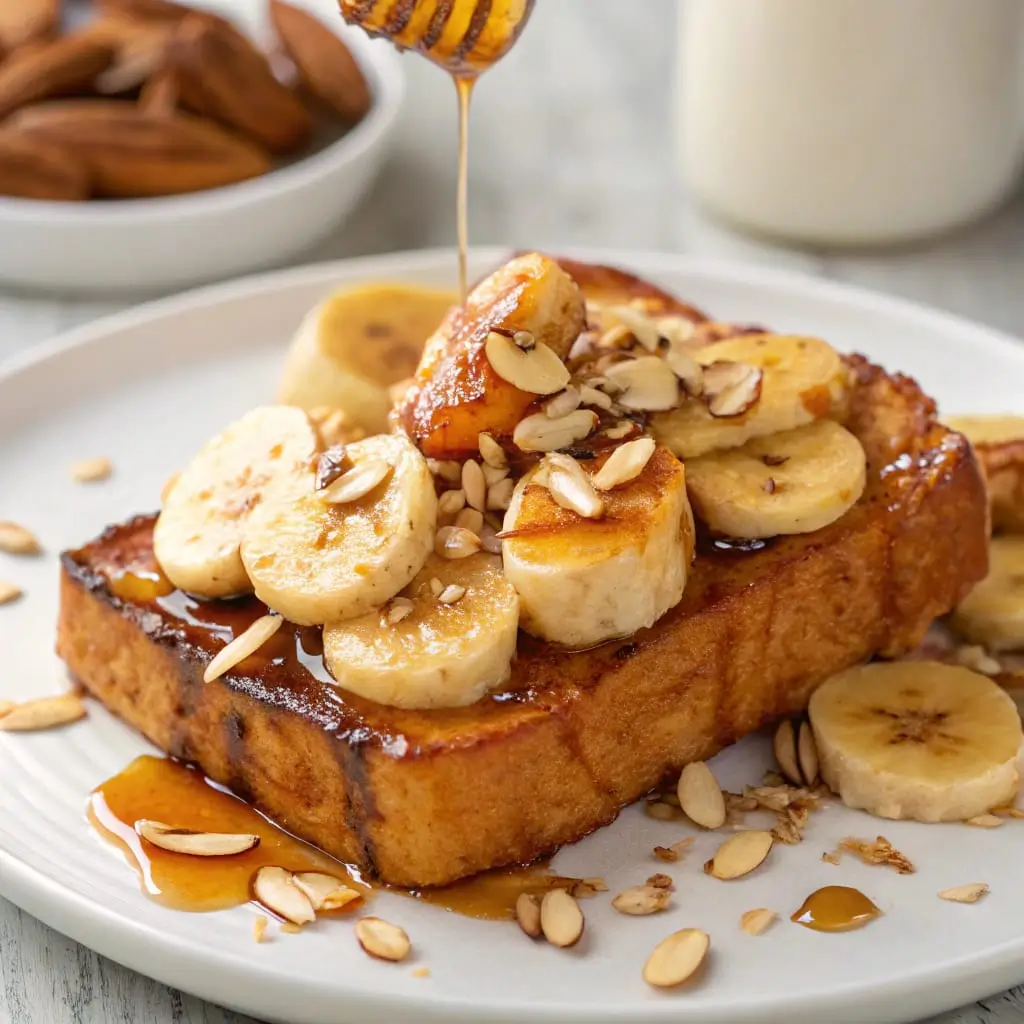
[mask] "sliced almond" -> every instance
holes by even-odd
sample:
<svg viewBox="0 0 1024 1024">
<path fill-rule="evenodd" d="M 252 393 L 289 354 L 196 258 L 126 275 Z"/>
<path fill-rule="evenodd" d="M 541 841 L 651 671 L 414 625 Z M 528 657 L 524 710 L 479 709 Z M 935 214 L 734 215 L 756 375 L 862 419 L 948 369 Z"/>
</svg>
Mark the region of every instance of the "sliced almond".
<svg viewBox="0 0 1024 1024">
<path fill-rule="evenodd" d="M 458 512 L 455 517 L 452 525 L 461 529 L 467 530 L 479 536 L 482 531 L 484 523 L 484 517 L 482 512 L 475 508 L 467 507 Z"/>
<path fill-rule="evenodd" d="M 303 872 L 295 874 L 292 878 L 293 884 L 303 892 L 309 900 L 315 911 L 340 909 L 361 898 L 359 892 L 345 885 L 342 880 L 330 874 L 319 872 Z"/>
<path fill-rule="evenodd" d="M 552 419 L 544 413 L 537 413 L 526 417 L 517 424 L 513 434 L 513 441 L 522 451 L 535 452 L 551 452 L 568 447 L 584 439 L 594 430 L 598 423 L 598 416 L 590 410 L 578 409 L 568 415 L 557 419 Z"/>
<path fill-rule="evenodd" d="M 646 880 L 645 885 L 660 889 L 666 889 L 670 891 L 675 891 L 674 883 L 671 877 L 662 873 L 658 873 L 651 876 Z"/>
<path fill-rule="evenodd" d="M 267 928 L 270 920 L 264 915 L 256 915 L 253 924 L 253 937 L 255 942 L 260 943 L 264 941 Z"/>
<path fill-rule="evenodd" d="M 742 930 L 748 934 L 755 936 L 763 934 L 779 916 L 777 912 L 766 908 L 757 908 L 746 912 L 742 915 L 740 923 Z"/>
<path fill-rule="evenodd" d="M 674 346 L 664 356 L 667 365 L 682 383 L 688 395 L 692 397 L 700 397 L 704 391 L 704 371 L 698 362 L 689 354 Z"/>
<path fill-rule="evenodd" d="M 10 582 L 0 580 L 0 606 L 12 603 L 23 596 L 23 590 L 18 586 Z"/>
<path fill-rule="evenodd" d="M 498 469 L 504 469 L 508 467 L 507 457 L 501 445 L 489 434 L 482 431 L 478 436 L 478 446 L 481 457 L 486 465 Z"/>
<path fill-rule="evenodd" d="M 679 403 L 679 381 L 664 360 L 656 356 L 644 356 L 636 359 L 614 364 L 607 368 L 605 375 L 610 382 L 622 390 L 616 397 L 617 402 L 623 409 L 639 411 L 665 411 L 675 408 Z"/>
<path fill-rule="evenodd" d="M 393 469 L 385 459 L 371 457 L 360 462 L 319 493 L 323 500 L 329 504 L 343 504 L 356 501 L 364 497 L 380 485 Z"/>
<path fill-rule="evenodd" d="M 560 948 L 567 948 L 575 945 L 580 939 L 583 933 L 585 924 L 583 913 L 577 902 L 569 893 L 562 889 L 555 889 L 546 893 L 543 897 L 540 910 L 542 933 L 549 943 Z"/>
<path fill-rule="evenodd" d="M 461 480 L 462 466 L 460 462 L 452 460 L 445 460 L 427 459 L 428 468 L 433 476 L 442 480 L 454 487 L 459 487 Z"/>
<path fill-rule="evenodd" d="M 1001 827 L 1004 823 L 1004 819 L 990 813 L 973 816 L 966 820 L 966 824 L 974 827 L 983 828 L 994 828 Z"/>
<path fill-rule="evenodd" d="M 598 518 L 604 514 L 604 502 L 594 488 L 589 477 L 577 461 L 569 456 L 558 453 L 553 453 L 547 457 L 548 473 L 548 489 L 552 497 L 559 506 L 572 511 L 585 518 Z"/>
<path fill-rule="evenodd" d="M 639 426 L 631 420 L 623 420 L 618 423 L 610 427 L 603 431 L 605 437 L 611 440 L 620 440 L 630 435 L 639 431 Z"/>
<path fill-rule="evenodd" d="M 41 553 L 43 549 L 39 541 L 33 533 L 19 524 L 9 521 L 0 521 L 0 551 L 14 555 L 36 555 Z"/>
<path fill-rule="evenodd" d="M 356 936 L 364 951 L 375 958 L 392 962 L 399 962 L 407 958 L 411 950 L 411 943 L 407 934 L 402 928 L 376 917 L 364 917 L 357 922 L 355 928 Z"/>
<path fill-rule="evenodd" d="M 419 979 L 422 979 L 430 977 L 430 970 L 425 967 L 421 967 L 412 971 L 412 977 Z"/>
<path fill-rule="evenodd" d="M 523 892 L 518 896 L 515 907 L 516 919 L 519 926 L 526 935 L 532 938 L 538 938 L 542 935 L 541 920 L 541 905 L 540 900 L 535 894 Z"/>
<path fill-rule="evenodd" d="M 285 934 L 298 934 L 302 931 L 300 925 L 290 921 L 285 921 L 280 926 L 280 931 Z"/>
<path fill-rule="evenodd" d="M 774 841 L 770 831 L 741 831 L 727 839 L 718 849 L 713 858 L 705 864 L 705 872 L 718 879 L 731 880 L 747 875 L 761 865 L 770 853 Z"/>
<path fill-rule="evenodd" d="M 466 587 L 456 584 L 450 584 L 438 595 L 437 599 L 439 604 L 446 605 L 451 605 L 456 603 L 462 599 L 466 593 Z"/>
<path fill-rule="evenodd" d="M 502 511 L 507 510 L 510 506 L 516 482 L 510 478 L 506 478 L 497 482 L 488 488 L 486 506 L 488 510 Z"/>
<path fill-rule="evenodd" d="M 436 534 L 434 547 L 435 553 L 441 557 L 451 560 L 466 558 L 479 551 L 481 547 L 481 541 L 479 536 L 473 532 L 466 529 L 454 526 L 448 526 L 439 528 Z"/>
<path fill-rule="evenodd" d="M 441 494 L 438 500 L 438 513 L 439 519 L 452 519 L 465 507 L 466 501 L 466 496 L 464 491 L 460 489 L 450 490 Z"/>
<path fill-rule="evenodd" d="M 648 437 L 642 437 L 625 443 L 617 448 L 594 476 L 592 481 L 595 488 L 602 491 L 607 491 L 637 478 L 643 471 L 653 455 L 656 447 L 655 441 Z"/>
<path fill-rule="evenodd" d="M 600 408 L 605 411 L 610 411 L 614 404 L 612 398 L 607 394 L 588 384 L 584 384 L 579 387 L 580 404 L 594 406 Z"/>
<path fill-rule="evenodd" d="M 724 795 L 712 772 L 704 762 L 694 762 L 684 767 L 678 783 L 677 793 L 681 809 L 695 823 L 707 829 L 716 829 L 725 824 L 726 810 Z"/>
<path fill-rule="evenodd" d="M 741 363 L 716 362 L 705 367 L 703 372 L 704 394 L 711 416 L 725 418 L 743 415 L 760 400 L 764 373 L 756 367 Z"/>
<path fill-rule="evenodd" d="M 657 800 L 645 803 L 643 808 L 645 815 L 656 820 L 665 821 L 670 821 L 679 820 L 682 816 L 681 811 L 672 805 L 663 801 Z"/>
<path fill-rule="evenodd" d="M 0 730 L 15 732 L 40 731 L 72 723 L 86 716 L 87 710 L 80 698 L 76 694 L 68 693 L 59 696 L 35 700 L 19 704 L 0 717 Z"/>
<path fill-rule="evenodd" d="M 309 923 L 315 920 L 315 911 L 309 898 L 295 883 L 292 873 L 280 867 L 274 866 L 264 866 L 257 871 L 253 884 L 253 892 L 260 903 L 287 921 L 297 925 Z"/>
<path fill-rule="evenodd" d="M 653 987 L 666 988 L 678 986 L 693 976 L 705 960 L 710 946 L 710 939 L 706 932 L 698 929 L 683 929 L 672 934 L 658 944 L 648 959 L 643 969 L 643 979 Z"/>
<path fill-rule="evenodd" d="M 544 343 L 532 343 L 529 348 L 520 347 L 515 340 L 496 332 L 490 332 L 485 343 L 485 353 L 491 366 L 499 377 L 521 390 L 533 394 L 546 395 L 558 393 L 569 383 L 570 373 L 556 353 Z"/>
<path fill-rule="evenodd" d="M 808 721 L 804 721 L 800 724 L 797 742 L 797 758 L 802 779 L 802 785 L 806 787 L 812 787 L 817 783 L 819 776 L 819 761 L 817 749 L 812 729 Z"/>
<path fill-rule="evenodd" d="M 667 847 L 661 846 L 654 847 L 653 854 L 657 859 L 668 862 L 677 862 L 686 850 L 693 844 L 693 838 L 687 838 L 678 841 Z"/>
<path fill-rule="evenodd" d="M 461 478 L 462 488 L 466 496 L 467 504 L 482 513 L 485 509 L 487 486 L 480 464 L 472 460 L 468 460 L 463 464 Z"/>
<path fill-rule="evenodd" d="M 612 318 L 628 330 L 640 345 L 649 352 L 655 352 L 658 348 L 661 335 L 658 330 L 656 322 L 635 307 L 623 305 L 604 307 L 602 311 L 606 317 Z"/>
<path fill-rule="evenodd" d="M 628 888 L 613 898 L 612 906 L 621 913 L 632 916 L 646 916 L 665 909 L 671 897 L 671 890 L 666 887 L 658 887 L 651 885 L 641 885 Z"/>
<path fill-rule="evenodd" d="M 71 471 L 73 480 L 79 483 L 88 483 L 101 482 L 109 479 L 113 472 L 113 465 L 109 459 L 103 457 L 79 461 L 74 464 Z"/>
<path fill-rule="evenodd" d="M 204 682 L 210 683 L 221 677 L 260 649 L 283 625 L 284 619 L 280 616 L 267 614 L 258 619 L 242 633 L 222 648 L 209 664 L 204 673 Z"/>
<path fill-rule="evenodd" d="M 990 892 L 990 887 L 985 883 L 971 883 L 944 890 L 938 893 L 939 898 L 948 901 L 973 904 Z"/>
<path fill-rule="evenodd" d="M 773 744 L 773 750 L 776 761 L 782 773 L 789 782 L 796 786 L 803 785 L 798 759 L 797 748 L 797 734 L 792 720 L 786 719 L 779 724 L 774 735 Z"/>
<path fill-rule="evenodd" d="M 510 470 L 508 466 L 500 467 L 495 467 L 485 463 L 481 466 L 487 488 L 491 488 L 496 484 L 509 478 Z"/>
<path fill-rule="evenodd" d="M 580 404 L 580 392 L 574 385 L 569 385 L 566 389 L 558 394 L 544 405 L 545 414 L 549 417 L 557 419 L 567 415 L 575 410 Z"/>
<path fill-rule="evenodd" d="M 162 822 L 146 819 L 135 821 L 135 832 L 152 845 L 166 851 L 200 857 L 217 857 L 241 854 L 258 846 L 261 837 L 252 834 L 208 833 L 173 826 Z"/>
</svg>

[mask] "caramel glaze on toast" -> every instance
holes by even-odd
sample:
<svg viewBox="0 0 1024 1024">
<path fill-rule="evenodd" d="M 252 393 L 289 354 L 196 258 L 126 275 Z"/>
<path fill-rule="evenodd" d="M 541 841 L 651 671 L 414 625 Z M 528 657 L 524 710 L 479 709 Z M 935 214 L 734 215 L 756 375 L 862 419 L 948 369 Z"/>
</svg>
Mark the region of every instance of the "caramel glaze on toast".
<svg viewBox="0 0 1024 1024">
<path fill-rule="evenodd" d="M 705 758 L 771 720 L 803 711 L 815 686 L 834 672 L 875 655 L 896 657 L 914 648 L 934 619 L 950 610 L 987 571 L 985 488 L 974 453 L 963 437 L 937 424 L 934 405 L 907 377 L 893 377 L 857 356 L 849 358 L 857 379 L 848 427 L 861 439 L 869 458 L 869 483 L 862 500 L 840 520 L 813 535 L 780 538 L 755 551 L 718 550 L 705 540 L 682 603 L 653 626 L 631 638 L 579 653 L 561 653 L 523 636 L 508 688 L 465 708 L 420 713 L 376 705 L 316 680 L 322 669 L 310 632 L 286 627 L 258 654 L 213 684 L 202 683 L 203 669 L 228 637 L 265 610 L 255 600 L 199 605 L 178 592 L 156 598 L 143 576 L 155 573 L 151 517 L 133 519 L 63 558 L 58 651 L 83 687 L 163 749 L 238 792 L 291 831 L 386 882 L 407 886 L 440 884 L 497 865 L 528 861 L 588 834 L 689 760 Z"/>
<path fill-rule="evenodd" d="M 1013 440 L 999 443 L 975 443 L 975 449 L 987 476 L 992 518 L 993 532 L 1024 533 L 1024 440 Z"/>
</svg>

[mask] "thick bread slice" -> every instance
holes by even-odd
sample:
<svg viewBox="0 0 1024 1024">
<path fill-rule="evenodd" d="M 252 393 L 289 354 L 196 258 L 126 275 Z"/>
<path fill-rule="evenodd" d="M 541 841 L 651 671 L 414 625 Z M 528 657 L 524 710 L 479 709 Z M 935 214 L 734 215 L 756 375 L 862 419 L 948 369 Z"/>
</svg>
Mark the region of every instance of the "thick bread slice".
<svg viewBox="0 0 1024 1024">
<path fill-rule="evenodd" d="M 1024 533 L 1024 439 L 998 443 L 976 443 L 975 448 L 987 478 L 992 519 L 993 532 Z"/>
<path fill-rule="evenodd" d="M 852 357 L 857 380 L 849 424 L 869 455 L 869 484 L 863 499 L 839 521 L 815 534 L 780 539 L 749 553 L 702 551 L 681 605 L 630 640 L 575 654 L 556 653 L 524 638 L 509 687 L 466 708 L 417 713 L 379 706 L 320 683 L 305 667 L 319 665 L 306 631 L 282 629 L 262 654 L 213 684 L 202 683 L 203 668 L 231 631 L 263 611 L 259 604 L 195 606 L 180 594 L 144 601 L 146 584 L 131 574 L 152 570 L 152 518 L 139 518 L 64 556 L 58 650 L 75 677 L 95 696 L 166 751 L 199 766 L 300 836 L 390 883 L 409 886 L 440 884 L 493 866 L 530 860 L 588 833 L 686 762 L 705 757 L 771 720 L 802 711 L 816 685 L 835 672 L 877 654 L 895 658 L 915 647 L 934 618 L 950 610 L 987 571 L 987 516 L 984 481 L 968 442 L 936 423 L 934 405 L 913 383 Z M 188 624 L 188 618 L 222 623 L 220 629 Z"/>
</svg>

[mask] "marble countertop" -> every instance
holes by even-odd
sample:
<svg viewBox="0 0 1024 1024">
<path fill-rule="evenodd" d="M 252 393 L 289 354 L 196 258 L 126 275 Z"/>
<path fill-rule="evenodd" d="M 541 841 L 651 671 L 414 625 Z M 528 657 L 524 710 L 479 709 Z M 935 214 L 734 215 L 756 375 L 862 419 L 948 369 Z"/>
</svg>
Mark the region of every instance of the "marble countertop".
<svg viewBox="0 0 1024 1024">
<path fill-rule="evenodd" d="M 985 222 L 930 245 L 897 251 L 845 254 L 783 248 L 739 236 L 705 218 L 684 195 L 673 160 L 672 80 L 675 40 L 673 0 L 645 0 L 642 21 L 631 6 L 611 0 L 552 0 L 539 4 L 533 24 L 505 65 L 483 80 L 477 92 L 473 125 L 471 232 L 473 241 L 540 248 L 579 245 L 661 250 L 782 267 L 862 285 L 940 307 L 1024 337 L 1024 191 Z M 132 973 L 57 934 L 0 899 L 0 1024 L 244 1024 L 244 1019 Z M 412 57 L 406 59 L 410 95 L 394 157 L 356 218 L 307 260 L 452 244 L 454 236 L 455 101 L 450 82 L 439 72 Z M 137 297 L 88 301 L 5 292 L 0 285 L 0 360 L 61 330 L 138 301 Z M 943 1024 L 1024 1022 L 1024 989 L 994 997 L 941 1018 Z"/>
</svg>

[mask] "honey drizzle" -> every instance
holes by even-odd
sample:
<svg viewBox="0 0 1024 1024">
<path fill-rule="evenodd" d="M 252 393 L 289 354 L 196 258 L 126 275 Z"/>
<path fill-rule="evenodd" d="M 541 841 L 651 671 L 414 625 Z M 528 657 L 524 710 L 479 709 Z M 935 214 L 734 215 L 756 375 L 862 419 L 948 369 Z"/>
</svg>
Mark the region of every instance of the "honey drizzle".
<svg viewBox="0 0 1024 1024">
<path fill-rule="evenodd" d="M 454 75 L 454 80 L 457 94 L 459 115 L 458 138 L 457 224 L 460 295 L 464 304 L 468 296 L 468 248 L 469 244 L 468 223 L 468 156 L 470 111 L 472 95 L 477 79 L 475 75 Z"/>
<path fill-rule="evenodd" d="M 791 917 L 792 921 L 810 929 L 823 932 L 840 932 L 853 930 L 863 927 L 883 913 L 866 895 L 856 889 L 846 886 L 826 886 L 810 894 L 801 906 Z"/>
</svg>

